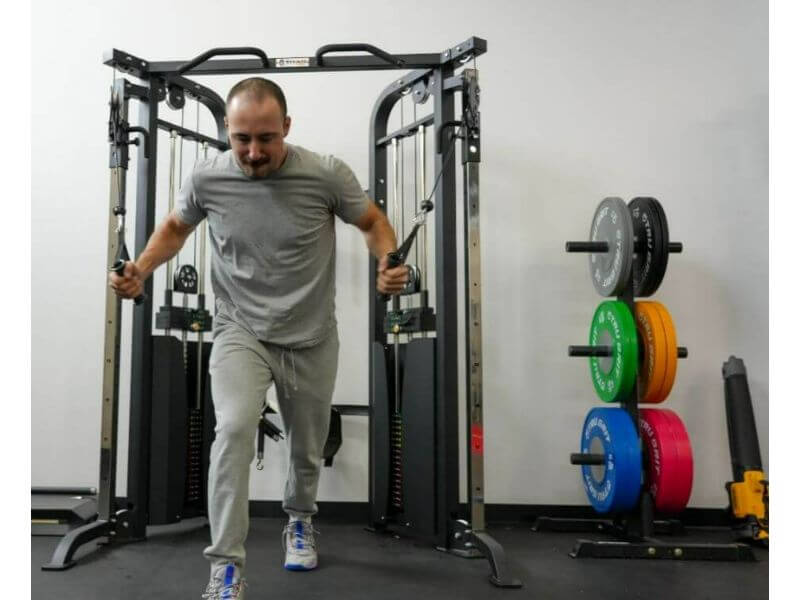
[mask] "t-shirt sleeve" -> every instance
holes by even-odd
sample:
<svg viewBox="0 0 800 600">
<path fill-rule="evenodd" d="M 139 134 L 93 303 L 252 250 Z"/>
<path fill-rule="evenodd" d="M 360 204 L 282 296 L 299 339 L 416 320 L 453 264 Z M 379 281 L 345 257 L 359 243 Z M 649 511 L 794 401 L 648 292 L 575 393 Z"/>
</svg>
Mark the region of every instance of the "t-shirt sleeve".
<svg viewBox="0 0 800 600">
<path fill-rule="evenodd" d="M 346 163 L 337 158 L 333 157 L 331 162 L 333 178 L 333 212 L 347 223 L 353 224 L 367 211 L 369 200 L 353 172 Z"/>
<path fill-rule="evenodd" d="M 174 209 L 180 220 L 189 225 L 197 225 L 206 217 L 206 213 L 198 197 L 196 187 L 196 175 L 193 171 L 186 179 L 178 192 Z"/>
</svg>

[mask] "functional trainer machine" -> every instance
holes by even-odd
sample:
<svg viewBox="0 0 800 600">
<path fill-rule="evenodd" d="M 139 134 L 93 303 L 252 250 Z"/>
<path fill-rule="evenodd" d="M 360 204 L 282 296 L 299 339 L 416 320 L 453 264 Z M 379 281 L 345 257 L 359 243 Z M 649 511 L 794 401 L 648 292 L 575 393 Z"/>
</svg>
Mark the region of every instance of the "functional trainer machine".
<svg viewBox="0 0 800 600">
<path fill-rule="evenodd" d="M 393 55 L 367 43 L 323 45 L 312 57 L 269 58 L 261 49 L 249 47 L 211 49 L 189 61 L 151 62 L 114 48 L 105 54 L 104 63 L 114 69 L 109 126 L 111 178 L 108 265 L 119 271 L 129 256 L 125 245 L 126 183 L 130 145 L 137 145 L 136 255 L 142 252 L 155 227 L 157 130 L 169 132 L 171 197 L 176 137 L 221 151 L 228 150 L 224 122 L 225 103 L 218 94 L 186 76 L 385 70 L 408 71 L 383 91 L 374 108 L 370 126 L 370 197 L 387 211 L 387 151 L 409 137 L 419 138 L 422 174 L 418 198 L 425 198 L 424 161 L 426 128 L 433 127 L 436 143 L 433 192 L 420 206 L 414 229 L 393 258 L 394 264 L 404 263 L 417 231 L 426 258 L 424 215 L 434 209 L 435 303 L 428 307 L 427 266 L 410 268 L 413 278 L 406 295 L 419 294 L 418 307 L 403 306 L 395 295 L 390 308 L 374 294 L 377 262 L 371 258 L 369 319 L 370 525 L 377 530 L 394 530 L 430 541 L 437 547 L 465 557 L 486 557 L 490 563 L 492 584 L 519 588 L 519 581 L 510 576 L 503 548 L 486 532 L 484 514 L 479 195 L 480 129 L 478 74 L 464 65 L 486 51 L 486 41 L 473 37 L 440 53 Z M 82 545 L 95 539 L 106 544 L 144 540 L 147 525 L 165 524 L 205 514 L 208 457 L 213 431 L 213 414 L 207 372 L 211 344 L 203 339 L 203 332 L 211 330 L 211 316 L 205 308 L 203 266 L 198 270 L 185 265 L 173 271 L 169 262 L 164 303 L 156 316 L 156 325 L 168 335 L 153 335 L 153 278 L 149 278 L 133 312 L 127 496 L 123 504 L 115 498 L 122 302 L 107 288 L 99 486 L 96 520 L 67 533 L 43 569 L 62 570 L 74 565 L 73 554 Z M 458 308 L 456 167 L 451 160 L 459 137 L 464 177 L 464 240 L 467 386 L 468 512 L 466 516 L 459 506 L 458 385 Z M 189 98 L 210 110 L 217 133 L 211 136 L 159 118 L 159 104 L 180 110 Z M 432 99 L 433 113 L 388 135 L 389 116 L 394 105 L 408 94 L 418 106 Z M 364 406 L 337 406 L 325 458 L 328 465 L 342 439 L 338 414 L 365 414 Z M 280 432 L 264 418 L 258 435 L 280 439 Z M 129 101 L 139 101 L 138 127 L 129 125 Z M 183 307 L 172 306 L 173 292 L 184 293 Z M 456 94 L 461 93 L 461 120 L 455 119 Z M 142 81 L 140 85 L 116 76 L 117 70 Z M 188 308 L 187 295 L 197 295 L 196 308 Z M 214 59 L 215 57 L 251 55 L 257 58 Z M 181 341 L 169 334 L 174 329 L 182 331 Z M 340 52 L 358 52 L 353 56 L 328 56 Z M 187 331 L 197 333 L 197 341 L 188 341 Z M 395 191 L 400 179 L 395 161 Z M 206 253 L 201 231 L 201 257 Z"/>
</svg>

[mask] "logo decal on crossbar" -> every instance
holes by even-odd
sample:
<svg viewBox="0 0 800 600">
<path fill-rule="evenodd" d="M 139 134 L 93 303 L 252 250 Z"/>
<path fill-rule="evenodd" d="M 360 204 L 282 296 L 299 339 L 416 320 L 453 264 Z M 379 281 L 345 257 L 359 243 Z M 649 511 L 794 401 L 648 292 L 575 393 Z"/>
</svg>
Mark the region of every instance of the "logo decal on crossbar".
<svg viewBox="0 0 800 600">
<path fill-rule="evenodd" d="M 306 57 L 294 57 L 290 58 L 277 58 L 274 65 L 278 68 L 297 67 L 310 67 L 310 58 Z"/>
</svg>

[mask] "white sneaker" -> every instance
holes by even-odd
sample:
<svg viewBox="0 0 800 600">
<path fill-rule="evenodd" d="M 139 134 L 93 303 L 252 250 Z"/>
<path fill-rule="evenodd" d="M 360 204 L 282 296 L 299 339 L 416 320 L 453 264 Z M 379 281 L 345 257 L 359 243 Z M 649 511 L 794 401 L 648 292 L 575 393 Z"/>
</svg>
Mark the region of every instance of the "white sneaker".
<svg viewBox="0 0 800 600">
<path fill-rule="evenodd" d="M 245 579 L 242 577 L 238 567 L 234 563 L 230 563 L 219 568 L 211 578 L 202 597 L 203 600 L 244 600 L 244 589 L 246 585 Z"/>
<path fill-rule="evenodd" d="M 285 552 L 285 561 L 284 566 L 287 570 L 296 571 L 306 571 L 316 569 L 318 562 L 315 539 L 315 534 L 320 533 L 312 527 L 310 516 L 303 519 L 291 519 L 283 531 L 282 541 Z"/>
</svg>

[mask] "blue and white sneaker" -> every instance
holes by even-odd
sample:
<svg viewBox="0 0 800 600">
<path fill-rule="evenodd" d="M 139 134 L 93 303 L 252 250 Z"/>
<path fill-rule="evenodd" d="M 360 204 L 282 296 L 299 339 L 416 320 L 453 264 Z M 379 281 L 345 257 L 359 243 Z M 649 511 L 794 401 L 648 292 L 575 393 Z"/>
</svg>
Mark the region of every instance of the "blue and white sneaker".
<svg viewBox="0 0 800 600">
<path fill-rule="evenodd" d="M 285 552 L 285 561 L 284 566 L 287 570 L 296 571 L 308 571 L 317 568 L 318 560 L 315 538 L 315 534 L 320 534 L 312 526 L 310 516 L 302 519 L 292 518 L 284 529 L 282 541 Z"/>
<path fill-rule="evenodd" d="M 244 600 L 244 589 L 246 585 L 245 579 L 241 575 L 239 568 L 234 563 L 230 563 L 219 568 L 211 578 L 202 597 L 203 600 Z"/>
</svg>

